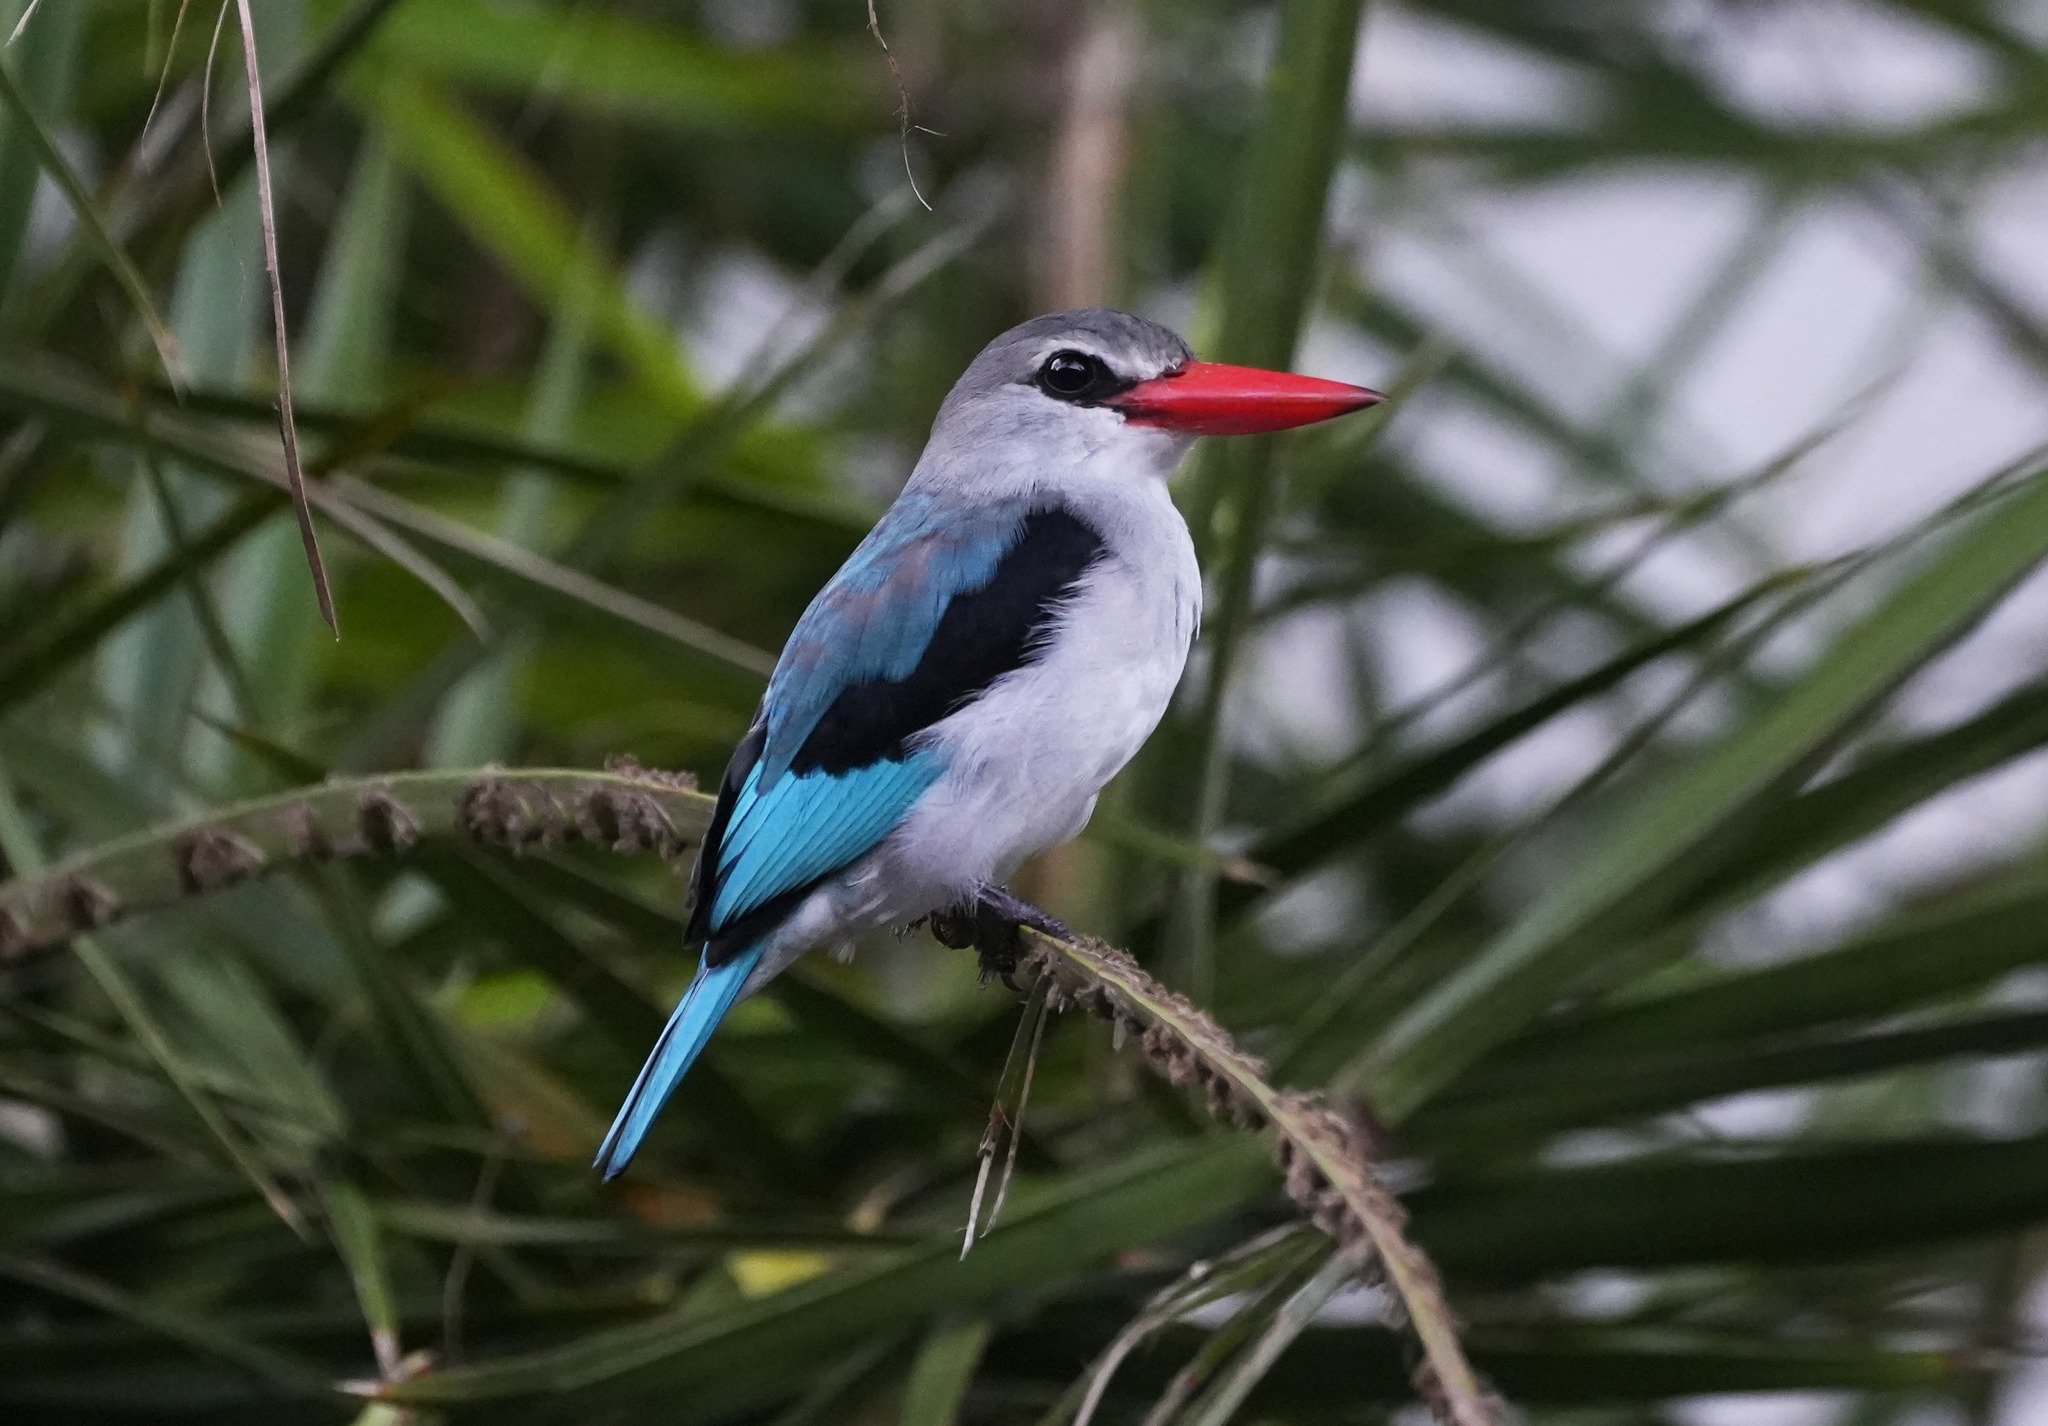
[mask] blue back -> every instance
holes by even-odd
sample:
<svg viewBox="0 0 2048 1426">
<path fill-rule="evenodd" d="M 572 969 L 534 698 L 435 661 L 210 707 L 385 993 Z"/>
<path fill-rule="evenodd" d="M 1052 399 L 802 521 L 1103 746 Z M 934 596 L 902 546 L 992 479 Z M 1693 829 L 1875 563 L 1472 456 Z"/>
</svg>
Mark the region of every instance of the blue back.
<svg viewBox="0 0 2048 1426">
<path fill-rule="evenodd" d="M 1022 530 L 1029 507 L 1021 498 L 961 508 L 920 493 L 905 493 L 806 609 L 782 653 L 764 701 L 768 735 L 760 766 L 762 790 L 773 790 L 835 699 L 848 686 L 868 680 L 900 680 L 909 677 L 925 653 L 950 601 L 958 594 L 987 584 Z"/>
</svg>

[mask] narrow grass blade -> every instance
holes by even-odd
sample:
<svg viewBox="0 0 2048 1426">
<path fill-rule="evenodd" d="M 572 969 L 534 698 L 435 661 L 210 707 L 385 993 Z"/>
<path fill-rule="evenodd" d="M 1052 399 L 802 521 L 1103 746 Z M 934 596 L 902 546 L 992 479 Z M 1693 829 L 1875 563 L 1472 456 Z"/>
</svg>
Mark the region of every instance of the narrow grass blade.
<svg viewBox="0 0 2048 1426">
<path fill-rule="evenodd" d="M 1918 1028 L 1760 1044 L 1745 1042 L 1709 1048 L 1688 1046 L 1653 1053 L 1554 1063 L 1545 1070 L 1513 1065 L 1470 1073 L 1412 1120 L 1409 1129 L 1421 1143 L 1481 1145 L 1490 1153 L 1576 1127 L 1636 1119 L 1755 1090 L 1800 1088 L 1909 1069 L 2036 1054 L 2048 1048 L 2048 1014 L 2020 1013 L 1979 1016 Z"/>
<path fill-rule="evenodd" d="M 1415 1229 L 1447 1271 L 1471 1282 L 1509 1283 L 1597 1267 L 1651 1267 L 1711 1263 L 1840 1262 L 1932 1244 L 1963 1241 L 2035 1223 L 2048 1207 L 2048 1141 L 2039 1136 L 1999 1141 L 1948 1136 L 1792 1150 L 1765 1155 L 1677 1153 L 1597 1166 L 1450 1177 L 1410 1197 Z"/>
<path fill-rule="evenodd" d="M 426 739 L 426 762 L 435 766 L 475 765 L 509 758 L 519 708 L 517 683 L 526 665 L 531 639 L 515 635 L 506 647 L 499 648 L 450 693 Z M 523 431 L 526 439 L 557 444 L 566 436 L 580 400 L 592 333 L 592 285 L 587 270 L 585 280 L 574 284 L 554 318 Z M 497 537 L 513 548 L 542 548 L 550 515 L 560 500 L 556 482 L 541 472 L 526 468 L 512 473 L 503 489 L 497 514 Z"/>
<path fill-rule="evenodd" d="M 1216 1373 L 1251 1341 L 1274 1317 L 1283 1304 L 1313 1275 L 1313 1261 L 1261 1281 L 1234 1304 L 1229 1314 L 1169 1378 L 1141 1422 L 1141 1426 L 1170 1426 L 1202 1389 L 1215 1379 Z"/>
<path fill-rule="evenodd" d="M 180 1097 L 186 1102 L 217 1145 L 282 1221 L 302 1238 L 306 1236 L 305 1222 L 293 1202 L 190 1071 L 124 970 L 90 935 L 74 934 L 71 939 L 73 953 Z M 14 868 L 35 869 L 43 864 L 41 850 L 31 837 L 5 768 L 0 766 L 0 851 Z"/>
<path fill-rule="evenodd" d="M 465 526 L 418 505 L 345 477 L 334 481 L 336 497 L 351 510 L 399 528 L 432 544 L 444 556 L 455 556 L 472 567 L 549 598 L 556 604 L 577 606 L 762 679 L 772 670 L 774 659 L 763 650 L 607 584 L 580 571 Z"/>
<path fill-rule="evenodd" d="M 145 326 L 168 380 L 176 387 L 182 384 L 186 374 L 176 341 L 157 307 L 147 282 L 114 237 L 98 205 L 50 135 L 16 75 L 11 57 L 0 49 L 0 100 L 14 119 L 9 131 L 20 135 L 40 165 L 62 191 L 98 257 L 116 279 Z"/>
<path fill-rule="evenodd" d="M 419 548 L 411 539 L 393 529 L 385 519 L 362 508 L 364 502 L 347 499 L 333 490 L 321 489 L 312 497 L 329 519 L 369 548 L 408 573 L 428 589 L 479 639 L 488 639 L 492 631 L 486 614 L 457 578 Z"/>
<path fill-rule="evenodd" d="M 1772 706 L 1678 775 L 1641 796 L 1566 881 L 1450 979 L 1423 996 L 1399 1018 L 1375 1048 L 1370 1096 L 1382 1114 L 1401 1119 L 1455 1074 L 1524 1026 L 1598 957 L 1603 926 L 1656 903 L 1656 880 L 1759 796 L 1810 764 L 1898 683 L 1961 635 L 2048 553 L 2048 473 L 2035 473 L 1980 512 L 1869 614 L 1842 634 L 1816 665 Z"/>
<path fill-rule="evenodd" d="M 1363 0 L 1291 0 L 1283 6 L 1260 122 L 1247 152 L 1218 286 L 1218 360 L 1285 369 L 1292 360 L 1318 272 L 1325 207 L 1343 133 Z M 1225 817 L 1229 764 L 1223 721 L 1233 668 L 1251 618 L 1254 568 L 1274 511 L 1282 505 L 1272 438 L 1218 444 L 1195 474 L 1189 502 L 1198 545 L 1221 556 L 1206 622 L 1210 655 L 1188 752 L 1195 788 L 1187 838 L 1207 846 Z M 1181 873 L 1169 939 L 1170 979 L 1201 1000 L 1212 984 L 1217 879 L 1213 869 L 1198 865 Z"/>
<path fill-rule="evenodd" d="M 8 0 L 0 5 L 0 21 L 13 33 L 0 64 L 11 65 L 26 102 L 56 123 L 71 99 L 88 16 L 86 6 L 76 4 L 48 6 L 32 28 L 25 27 L 33 6 L 18 0 Z M 0 315 L 5 315 L 23 274 L 18 271 L 27 241 L 40 164 L 34 137 L 11 124 L 0 125 Z"/>
<path fill-rule="evenodd" d="M 1701 1330 L 1655 1323 L 1495 1329 L 1474 1333 L 1475 1350 L 1508 1397 L 1538 1420 L 1542 1407 L 1589 1407 L 1594 1421 L 1657 1421 L 1656 1409 L 1670 1397 L 1784 1391 L 1944 1392 L 1991 1378 L 2005 1356 L 2001 1351 L 1903 1350 L 1854 1336 L 1822 1342 L 1771 1340 L 1734 1332 Z M 1320 1423 L 1403 1413 L 1395 1411 L 1411 1394 L 1399 1341 L 1380 1328 L 1319 1324 L 1296 1339 L 1249 1401 L 1248 1421 Z M 1155 1351 L 1127 1367 L 1110 1399 L 1118 1421 L 1140 1421 L 1148 1399 L 1170 1384 L 1165 1363 L 1201 1349 L 1198 1328 L 1177 1325 L 1162 1333 Z M 1004 1348 L 1025 1362 L 1071 1354 L 1071 1333 L 1044 1328 L 1004 1338 Z M 1027 1367 L 1011 1380 L 1036 1384 Z M 1630 1413 L 1631 1405 L 1649 1408 L 1648 1416 Z"/>
<path fill-rule="evenodd" d="M 271 294 L 271 322 L 278 384 L 279 422 L 286 476 L 321 616 L 331 630 L 339 633 L 332 595 L 313 523 L 298 446 L 298 431 L 292 404 L 292 384 L 282 276 L 278 255 L 276 218 L 265 117 L 265 103 L 254 23 L 249 0 L 237 0 L 250 106 L 250 118 L 264 261 Z"/>
<path fill-rule="evenodd" d="M 2048 959 L 2048 880 L 2031 868 L 1909 910 L 1840 944 L 1778 965 L 1712 974 L 1688 986 L 1644 993 L 1566 1018 L 1514 1045 L 1506 1057 L 1532 1064 L 1557 1056 L 1624 1055 L 1674 1046 L 1740 1043 L 1890 1016 L 1972 994 L 2016 970 Z"/>
<path fill-rule="evenodd" d="M 1751 819 L 1725 852 L 1688 871 L 1685 891 L 1671 913 L 1681 923 L 1699 921 L 1747 901 L 1939 795 L 2026 756 L 2048 742 L 2048 687 L 2036 685 L 2018 690 L 1961 723 L 1938 731 L 1878 746 L 1839 775 L 1772 806 L 1767 819 Z"/>
<path fill-rule="evenodd" d="M 108 635 L 231 549 L 278 511 L 279 498 L 267 493 L 255 493 L 245 497 L 179 549 L 173 548 L 154 564 L 139 570 L 83 607 L 40 626 L 34 638 L 15 647 L 0 662 L 0 710 L 19 703 L 36 694 L 68 666 L 97 650 Z"/>
<path fill-rule="evenodd" d="M 320 1190 L 331 1240 L 346 1265 L 370 1338 L 380 1373 L 387 1381 L 399 1375 L 401 1359 L 400 1324 L 379 1224 L 368 1200 L 352 1181 L 330 1177 L 321 1181 Z"/>
<path fill-rule="evenodd" d="M 303 880 L 321 904 L 374 1016 L 373 1031 L 423 1113 L 437 1115 L 444 1123 L 488 1128 L 492 1122 L 460 1059 L 459 1046 L 432 1006 L 404 977 L 386 940 L 378 935 L 357 885 L 338 867 L 307 868 Z"/>
<path fill-rule="evenodd" d="M 1039 1419 L 1035 1426 L 1089 1426 L 1124 1363 L 1140 1347 L 1193 1310 L 1235 1297 L 1257 1293 L 1275 1281 L 1292 1280 L 1327 1249 L 1326 1239 L 1297 1225 L 1288 1225 L 1243 1243 L 1219 1260 L 1198 1260 L 1179 1278 L 1151 1298 L 1140 1313 L 1122 1327 L 1106 1349 L 1090 1363 L 1088 1370 Z"/>
<path fill-rule="evenodd" d="M 1531 698 L 1441 748 L 1427 751 L 1384 771 L 1374 770 L 1387 759 L 1382 753 L 1336 771 L 1322 805 L 1255 842 L 1244 854 L 1252 863 L 1297 875 L 1343 855 L 1373 831 L 1387 826 L 1455 784 L 1460 777 L 1551 720 L 1609 692 L 1655 661 L 1708 643 L 1758 603 L 1799 580 L 1802 572 L 1794 571 L 1766 579 L 1705 614 L 1633 646 L 1591 670 Z"/>
<path fill-rule="evenodd" d="M 1227 1426 L 1279 1358 L 1310 1325 L 1332 1298 L 1355 1276 L 1355 1268 L 1339 1251 L 1282 1304 L 1257 1339 L 1229 1368 L 1199 1402 L 1195 1403 L 1181 1419 L 1187 1426 Z"/>
<path fill-rule="evenodd" d="M 625 461 L 587 444 L 593 434 L 585 428 L 574 445 L 537 442 L 471 417 L 465 419 L 426 412 L 409 403 L 399 420 L 395 408 L 371 409 L 340 400 L 330 404 L 302 399 L 296 408 L 303 428 L 334 436 L 334 446 L 360 445 L 377 454 L 439 467 L 463 462 L 480 466 L 479 477 L 493 477 L 500 468 L 540 470 L 569 486 L 616 492 L 645 477 L 638 461 Z M 780 458 L 770 466 L 760 463 L 767 446 L 741 444 L 729 469 L 695 471 L 680 500 L 717 511 L 739 510 L 775 519 L 784 539 L 831 538 L 837 548 L 849 549 L 872 525 L 880 506 L 857 495 L 816 487 L 779 445 Z M 34 374 L 0 359 L 0 398 L 73 412 L 93 402 L 91 388 L 65 382 L 61 395 L 46 366 Z M 242 392 L 218 387 L 192 387 L 174 409 L 253 422 L 274 420 L 272 408 Z M 135 395 L 167 415 L 172 409 L 167 389 L 145 387 Z M 320 464 L 335 467 L 331 449 L 322 453 Z"/>
<path fill-rule="evenodd" d="M 537 94 L 584 106 L 598 106 L 711 134 L 734 135 L 757 131 L 862 135 L 887 131 L 886 101 L 869 66 L 848 49 L 795 44 L 741 49 L 715 43 L 624 13 L 515 9 L 474 0 L 413 0 L 383 30 L 376 43 L 380 57 L 438 77 L 528 100 Z"/>
<path fill-rule="evenodd" d="M 102 1281 L 78 1273 L 57 1262 L 0 1251 L 0 1274 L 28 1287 L 67 1298 L 137 1326 L 201 1354 L 224 1361 L 248 1373 L 273 1390 L 298 1398 L 325 1396 L 332 1389 L 329 1380 L 310 1365 L 280 1352 L 242 1339 L 207 1322 L 203 1315 L 152 1304 Z"/>
<path fill-rule="evenodd" d="M 512 1399 L 619 1384 L 669 1402 L 678 1422 L 700 1422 L 770 1395 L 787 1380 L 787 1363 L 867 1336 L 882 1325 L 986 1300 L 1013 1285 L 1041 1279 L 1053 1264 L 1086 1265 L 1119 1248 L 1150 1242 L 1216 1216 L 1271 1182 L 1259 1151 L 1249 1145 L 1197 1143 L 1151 1151 L 1031 1197 L 961 1261 L 951 1234 L 878 1268 L 833 1274 L 706 1320 L 686 1310 L 584 1338 L 565 1347 L 442 1373 L 387 1390 L 388 1399 L 423 1406 Z"/>
<path fill-rule="evenodd" d="M 642 310 L 616 274 L 592 251 L 566 205 L 524 158 L 487 130 L 476 118 L 423 81 L 389 78 L 365 90 L 365 99 L 396 154 L 459 221 L 551 310 L 574 298 L 577 283 L 590 282 L 597 330 L 648 391 L 682 416 L 695 415 L 705 404 L 701 386 L 679 357 L 673 333 Z"/>
<path fill-rule="evenodd" d="M 992 1332 L 992 1323 L 982 1316 L 943 1320 L 930 1331 L 915 1355 L 904 1393 L 901 1426 L 955 1426 Z"/>
<path fill-rule="evenodd" d="M 488 1209 L 473 1203 L 453 1204 L 410 1199 L 381 1199 L 373 1205 L 378 1222 L 385 1230 L 424 1242 L 482 1247 L 556 1249 L 599 1258 L 649 1256 L 666 1251 L 701 1254 L 706 1248 L 785 1250 L 809 1252 L 916 1247 L 919 1236 L 900 1232 L 860 1232 L 835 1222 L 715 1221 L 699 1225 L 655 1226 L 619 1216 L 515 1214 Z"/>
<path fill-rule="evenodd" d="M 186 600 L 213 663 L 215 673 L 227 689 L 235 714 L 245 722 L 254 721 L 255 709 L 247 675 L 229 637 L 205 579 L 201 562 L 194 559 L 182 516 L 161 463 L 150 453 L 143 453 L 144 475 L 158 508 L 158 514 L 169 543 L 171 557 L 181 569 Z"/>
</svg>

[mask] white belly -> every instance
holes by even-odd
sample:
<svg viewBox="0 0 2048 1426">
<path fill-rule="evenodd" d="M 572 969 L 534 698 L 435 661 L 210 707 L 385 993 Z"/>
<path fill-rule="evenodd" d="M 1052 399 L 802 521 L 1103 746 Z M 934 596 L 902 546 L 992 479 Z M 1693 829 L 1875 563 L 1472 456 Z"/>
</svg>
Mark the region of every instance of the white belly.
<svg viewBox="0 0 2048 1426">
<path fill-rule="evenodd" d="M 1184 666 L 1199 610 L 1199 575 L 1186 531 L 1174 517 L 1184 555 L 1144 567 L 1111 556 L 1090 569 L 1036 661 L 999 679 L 976 701 L 933 727 L 925 742 L 946 760 L 946 770 L 886 842 L 818 890 L 775 933 L 767 955 L 748 983 L 756 990 L 805 951 L 824 942 L 845 946 L 867 931 L 961 903 L 983 886 L 1004 882 L 1026 858 L 1076 835 L 1087 822 L 1101 788 L 1135 755 L 1165 713 Z"/>
<path fill-rule="evenodd" d="M 996 680 L 979 698 L 936 724 L 919 740 L 945 760 L 945 771 L 886 841 L 809 896 L 776 931 L 747 988 L 755 990 L 804 952 L 822 944 L 846 946 L 866 931 L 904 922 L 964 901 L 984 886 L 1004 882 L 1027 857 L 1073 837 L 1086 824 L 1101 788 L 1132 758 L 1163 717 L 1183 670 L 1201 610 L 1200 572 L 1188 532 L 1161 481 L 1136 481 L 1121 472 L 1094 485 L 1072 480 L 1061 494 L 1104 536 L 1105 552 L 1085 573 L 1033 662 Z"/>
<path fill-rule="evenodd" d="M 995 682 L 981 698 L 933 727 L 927 743 L 946 760 L 947 771 L 882 850 L 881 882 L 889 886 L 892 914 L 914 916 L 962 897 L 981 884 L 1003 882 L 1027 857 L 1075 836 L 1087 822 L 1099 790 L 1132 758 L 1163 717 L 1182 673 L 1199 608 L 1199 575 L 1185 527 L 1167 505 L 1167 522 L 1155 522 L 1159 546 L 1137 551 L 1116 544 L 1083 578 L 1035 661 Z"/>
</svg>

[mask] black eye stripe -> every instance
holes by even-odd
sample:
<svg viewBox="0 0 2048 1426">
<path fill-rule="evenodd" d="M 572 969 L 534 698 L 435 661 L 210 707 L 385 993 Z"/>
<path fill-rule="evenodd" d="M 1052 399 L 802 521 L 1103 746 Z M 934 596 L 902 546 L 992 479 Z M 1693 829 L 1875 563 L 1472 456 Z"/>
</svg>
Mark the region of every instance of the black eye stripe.
<svg viewBox="0 0 2048 1426">
<path fill-rule="evenodd" d="M 1056 399 L 1075 404 L 1092 405 L 1129 388 L 1133 383 L 1117 376 L 1100 357 L 1079 350 L 1063 349 L 1048 356 L 1030 380 L 1046 394 Z"/>
</svg>

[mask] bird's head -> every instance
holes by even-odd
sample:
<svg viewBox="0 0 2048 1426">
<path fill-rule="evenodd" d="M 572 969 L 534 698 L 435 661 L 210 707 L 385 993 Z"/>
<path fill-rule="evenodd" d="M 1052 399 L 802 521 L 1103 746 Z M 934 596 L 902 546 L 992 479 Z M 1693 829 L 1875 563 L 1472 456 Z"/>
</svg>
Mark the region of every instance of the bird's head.
<svg viewBox="0 0 2048 1426">
<path fill-rule="evenodd" d="M 943 463 L 955 478 L 972 474 L 961 464 L 1067 466 L 1107 462 L 1130 474 L 1170 475 L 1195 436 L 1257 434 L 1314 423 L 1374 404 L 1384 397 L 1364 387 L 1281 372 L 1197 361 L 1182 338 L 1159 324 L 1118 311 L 1096 308 L 1048 314 L 1020 324 L 990 342 L 961 376 L 941 408 L 926 459 Z"/>
</svg>

